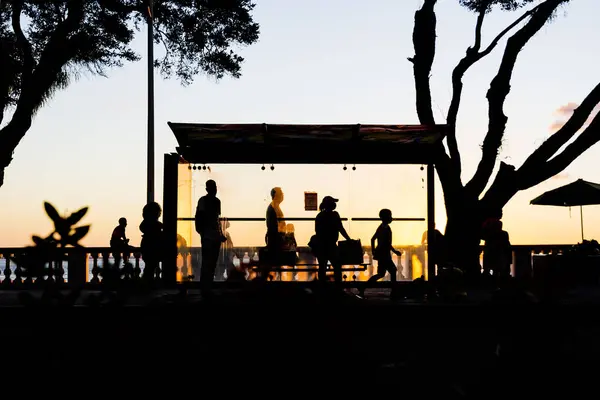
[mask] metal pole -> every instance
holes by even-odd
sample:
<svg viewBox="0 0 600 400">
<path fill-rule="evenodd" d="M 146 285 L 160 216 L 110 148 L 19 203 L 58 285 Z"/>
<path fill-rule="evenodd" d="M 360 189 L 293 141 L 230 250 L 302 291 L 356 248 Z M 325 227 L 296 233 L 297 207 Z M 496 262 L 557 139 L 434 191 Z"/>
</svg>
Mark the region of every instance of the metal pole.
<svg viewBox="0 0 600 400">
<path fill-rule="evenodd" d="M 435 172 L 434 165 L 430 163 L 427 166 L 427 251 L 428 255 L 427 260 L 427 279 L 430 280 L 434 279 L 436 272 L 435 260 L 437 260 L 438 244 L 436 241 L 436 235 L 434 234 L 435 228 Z"/>
<path fill-rule="evenodd" d="M 581 229 L 582 243 L 584 240 L 584 233 L 583 218 L 582 209 L 582 205 L 580 205 L 580 215 Z"/>
<path fill-rule="evenodd" d="M 154 77 L 153 64 L 154 60 L 153 51 L 153 0 L 148 0 L 148 36 L 147 40 L 148 50 L 148 100 L 147 143 L 147 203 L 154 202 L 154 164 L 155 166 L 154 157 L 155 159 L 154 150 Z"/>
</svg>

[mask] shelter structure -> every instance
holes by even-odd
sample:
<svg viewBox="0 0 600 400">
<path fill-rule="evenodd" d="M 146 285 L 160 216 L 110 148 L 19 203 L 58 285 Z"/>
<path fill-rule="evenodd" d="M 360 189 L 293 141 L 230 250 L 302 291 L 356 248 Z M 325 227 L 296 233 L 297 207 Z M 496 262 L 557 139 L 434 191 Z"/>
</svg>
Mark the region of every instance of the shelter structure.
<svg viewBox="0 0 600 400">
<path fill-rule="evenodd" d="M 446 125 L 363 125 L 359 124 L 343 125 L 230 124 L 179 123 L 167 122 L 178 143 L 175 153 L 164 154 L 163 220 L 165 232 L 168 242 L 168 254 L 163 269 L 163 279 L 167 282 L 175 282 L 177 249 L 176 245 L 177 221 L 192 220 L 192 215 L 178 215 L 178 174 L 181 164 L 281 164 L 408 164 L 427 165 L 427 227 L 430 237 L 434 237 L 434 170 L 439 150 L 446 132 Z M 428 273 L 430 277 L 435 275 L 435 265 L 428 263 Z M 435 243 L 430 243 L 428 252 L 435 252 Z"/>
</svg>

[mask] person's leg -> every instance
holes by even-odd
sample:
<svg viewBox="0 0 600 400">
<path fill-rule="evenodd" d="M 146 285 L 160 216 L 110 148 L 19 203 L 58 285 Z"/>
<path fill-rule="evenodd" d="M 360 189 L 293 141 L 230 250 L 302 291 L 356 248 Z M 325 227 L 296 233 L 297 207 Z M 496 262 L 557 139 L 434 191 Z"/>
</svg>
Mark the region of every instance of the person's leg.
<svg viewBox="0 0 600 400">
<path fill-rule="evenodd" d="M 335 244 L 328 249 L 329 254 L 328 257 L 330 261 L 334 271 L 334 281 L 337 285 L 342 282 L 342 269 L 341 271 L 342 266 L 340 260 L 339 250 L 338 246 Z"/>
<path fill-rule="evenodd" d="M 202 283 L 202 287 L 207 287 L 211 286 L 214 281 L 214 277 L 219 254 L 220 246 L 220 242 L 209 241 L 207 240 L 202 242 L 202 259 L 201 274 L 200 279 Z"/>
<path fill-rule="evenodd" d="M 317 255 L 317 260 L 319 265 L 318 274 L 318 279 L 321 283 L 326 282 L 326 275 L 328 263 L 328 261 L 327 257 L 325 253 L 321 253 Z"/>
</svg>

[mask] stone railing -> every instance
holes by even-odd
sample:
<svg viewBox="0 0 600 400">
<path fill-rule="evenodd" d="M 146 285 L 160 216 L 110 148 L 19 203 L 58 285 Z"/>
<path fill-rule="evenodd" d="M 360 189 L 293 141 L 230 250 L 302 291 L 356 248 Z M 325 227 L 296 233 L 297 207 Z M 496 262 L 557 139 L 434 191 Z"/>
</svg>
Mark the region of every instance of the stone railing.
<svg viewBox="0 0 600 400">
<path fill-rule="evenodd" d="M 46 281 L 75 284 L 100 283 L 110 268 L 115 269 L 115 258 L 109 247 L 90 247 L 86 248 L 65 248 L 58 259 L 47 264 L 41 278 Z M 32 283 L 37 279 L 24 276 L 24 267 L 13 261 L 27 255 L 29 248 L 0 248 L 0 288 L 14 287 L 23 284 Z M 535 256 L 547 254 L 561 254 L 573 245 L 535 245 L 514 245 L 512 272 L 514 276 L 531 276 Z M 423 246 L 399 246 L 403 253 L 401 257 L 393 259 L 399 266 L 397 280 L 412 280 L 426 274 L 427 252 Z M 244 262 L 257 256 L 259 247 L 236 247 L 222 250 L 218 262 L 215 281 L 225 281 L 227 270 L 238 263 L 243 267 Z M 192 247 L 178 254 L 177 265 L 178 269 L 177 281 L 198 281 L 201 262 L 201 247 Z M 130 253 L 117 257 L 120 279 L 138 280 L 143 273 L 144 265 L 138 248 L 132 248 Z M 369 247 L 365 247 L 363 263 L 366 267 L 345 266 L 344 279 L 348 281 L 365 281 L 376 272 L 376 261 L 372 260 Z M 309 271 L 295 272 L 292 266 L 289 269 L 273 273 L 273 280 L 292 281 L 312 280 L 316 271 Z M 315 264 L 316 260 L 307 247 L 298 247 L 299 264 Z M 248 277 L 252 278 L 253 271 L 249 270 Z"/>
</svg>

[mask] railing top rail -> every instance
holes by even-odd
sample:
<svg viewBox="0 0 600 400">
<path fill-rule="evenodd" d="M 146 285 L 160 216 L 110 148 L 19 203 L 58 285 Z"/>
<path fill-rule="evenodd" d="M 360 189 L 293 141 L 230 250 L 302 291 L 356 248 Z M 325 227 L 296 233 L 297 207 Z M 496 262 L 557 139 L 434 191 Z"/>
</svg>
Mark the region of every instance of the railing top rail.
<svg viewBox="0 0 600 400">
<path fill-rule="evenodd" d="M 219 219 L 222 221 L 230 221 L 249 222 L 253 221 L 255 222 L 266 221 L 266 218 L 256 217 L 224 217 Z M 277 220 L 284 221 L 313 221 L 317 218 L 313 217 L 282 217 Z M 352 218 L 343 217 L 341 221 L 380 221 L 380 218 L 362 217 L 350 217 Z M 426 219 L 421 217 L 417 217 L 411 218 L 408 217 L 404 218 L 393 218 L 393 221 L 425 221 Z M 181 221 L 193 221 L 196 219 L 192 217 L 179 217 L 178 220 Z"/>
</svg>

